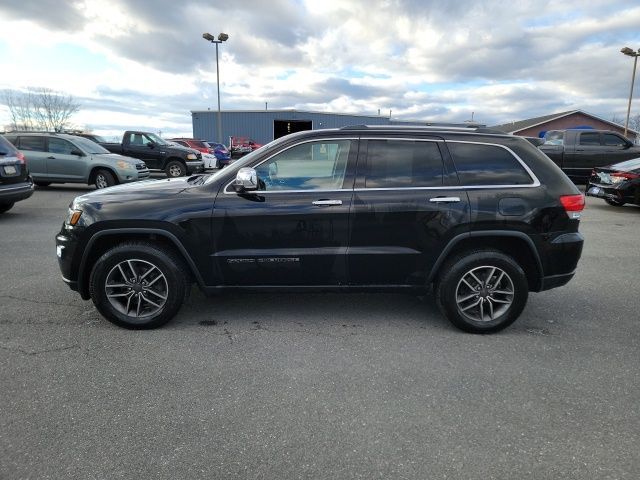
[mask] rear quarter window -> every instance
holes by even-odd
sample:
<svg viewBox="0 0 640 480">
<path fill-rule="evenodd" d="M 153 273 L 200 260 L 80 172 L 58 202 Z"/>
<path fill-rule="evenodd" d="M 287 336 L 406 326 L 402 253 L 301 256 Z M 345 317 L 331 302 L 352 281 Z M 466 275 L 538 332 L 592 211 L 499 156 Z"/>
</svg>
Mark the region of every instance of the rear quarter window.
<svg viewBox="0 0 640 480">
<path fill-rule="evenodd" d="M 45 137 L 35 136 L 19 136 L 19 148 L 24 151 L 34 151 L 45 152 Z"/>
<path fill-rule="evenodd" d="M 448 149 L 451 153 L 457 172 L 460 184 L 464 186 L 519 185 L 531 185 L 534 181 L 517 159 L 506 149 L 499 146 L 491 145 L 451 142 L 447 142 Z"/>
</svg>

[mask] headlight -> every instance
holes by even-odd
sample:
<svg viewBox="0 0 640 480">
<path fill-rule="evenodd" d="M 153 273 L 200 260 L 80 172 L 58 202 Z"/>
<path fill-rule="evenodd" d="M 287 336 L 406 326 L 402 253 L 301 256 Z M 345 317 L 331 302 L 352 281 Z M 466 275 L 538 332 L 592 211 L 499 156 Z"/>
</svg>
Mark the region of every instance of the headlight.
<svg viewBox="0 0 640 480">
<path fill-rule="evenodd" d="M 187 159 L 190 160 L 196 160 L 197 158 L 196 154 L 190 153 L 188 154 L 187 155 Z"/>
<path fill-rule="evenodd" d="M 66 222 L 69 225 L 74 226 L 78 223 L 80 219 L 82 214 L 82 210 L 74 209 L 69 209 L 69 213 Z"/>
<path fill-rule="evenodd" d="M 116 163 L 116 164 L 119 169 L 126 170 L 135 168 L 134 165 L 126 161 L 122 160 L 121 160 Z"/>
</svg>

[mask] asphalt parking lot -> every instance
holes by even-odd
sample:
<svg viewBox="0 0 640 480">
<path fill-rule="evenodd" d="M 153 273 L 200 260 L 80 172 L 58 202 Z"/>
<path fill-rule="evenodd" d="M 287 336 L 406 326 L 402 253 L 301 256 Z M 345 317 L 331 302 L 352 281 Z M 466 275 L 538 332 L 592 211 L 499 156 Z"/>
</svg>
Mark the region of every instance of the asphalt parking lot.
<svg viewBox="0 0 640 480">
<path fill-rule="evenodd" d="M 96 478 L 192 479 L 197 478 L 358 478 L 607 479 L 640 479 L 640 207 L 610 207 L 598 199 L 588 198 L 581 229 L 587 241 L 577 276 L 567 287 L 532 295 L 522 317 L 504 332 L 489 336 L 467 335 L 453 328 L 438 312 L 431 297 L 371 294 L 235 295 L 207 300 L 196 288 L 175 321 L 156 331 L 126 331 L 110 324 L 60 280 L 53 241 L 72 198 L 91 188 L 55 186 L 41 190 L 0 217 L 0 410 L 0 478 Z"/>
</svg>

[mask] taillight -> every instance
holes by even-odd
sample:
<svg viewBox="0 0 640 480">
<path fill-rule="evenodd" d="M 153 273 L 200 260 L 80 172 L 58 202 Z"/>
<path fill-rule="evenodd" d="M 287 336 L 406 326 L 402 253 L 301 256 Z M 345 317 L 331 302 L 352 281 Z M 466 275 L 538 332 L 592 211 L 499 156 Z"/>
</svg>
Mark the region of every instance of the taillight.
<svg viewBox="0 0 640 480">
<path fill-rule="evenodd" d="M 640 175 L 632 173 L 622 172 L 615 172 L 610 174 L 611 177 L 621 178 L 623 179 L 627 179 L 627 180 L 640 178 Z"/>
<path fill-rule="evenodd" d="M 580 218 L 580 212 L 584 209 L 585 205 L 585 200 L 584 195 L 580 194 L 574 195 L 566 195 L 560 196 L 560 201 L 564 208 L 567 213 L 570 217 L 575 219 Z"/>
<path fill-rule="evenodd" d="M 16 156 L 21 164 L 26 164 L 26 159 L 23 153 L 18 151 L 15 156 Z"/>
</svg>

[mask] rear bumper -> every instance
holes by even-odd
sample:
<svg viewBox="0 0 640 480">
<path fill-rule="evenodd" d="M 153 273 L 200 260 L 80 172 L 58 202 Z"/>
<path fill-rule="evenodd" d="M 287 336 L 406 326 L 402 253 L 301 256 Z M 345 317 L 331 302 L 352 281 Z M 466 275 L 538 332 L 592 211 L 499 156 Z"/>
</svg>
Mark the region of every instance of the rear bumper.
<svg viewBox="0 0 640 480">
<path fill-rule="evenodd" d="M 34 193 L 34 187 L 33 180 L 29 177 L 27 181 L 13 184 L 0 184 L 0 203 L 12 203 L 29 198 Z"/>
<path fill-rule="evenodd" d="M 598 198 L 612 200 L 620 202 L 621 201 L 628 203 L 640 203 L 640 187 L 624 182 L 618 186 L 589 182 L 585 189 L 585 195 Z"/>
<path fill-rule="evenodd" d="M 547 276 L 542 278 L 540 291 L 548 290 L 566 285 L 573 277 L 575 275 L 575 271 L 570 273 L 550 276 Z"/>
<path fill-rule="evenodd" d="M 563 233 L 554 238 L 550 241 L 545 243 L 541 251 L 542 255 L 544 273 L 540 283 L 540 290 L 547 290 L 562 286 L 569 282 L 574 275 L 583 249 L 584 238 L 580 232 L 573 232 L 571 233 Z"/>
</svg>

